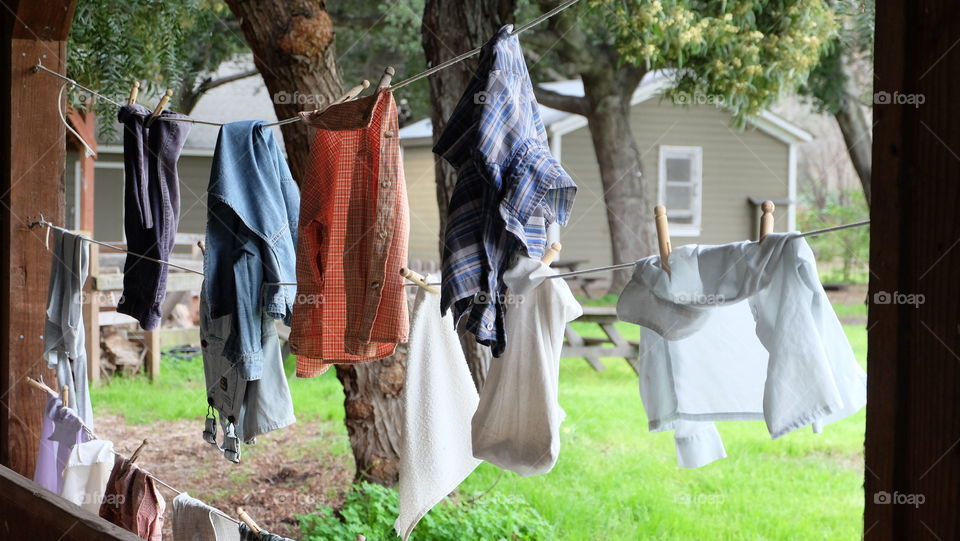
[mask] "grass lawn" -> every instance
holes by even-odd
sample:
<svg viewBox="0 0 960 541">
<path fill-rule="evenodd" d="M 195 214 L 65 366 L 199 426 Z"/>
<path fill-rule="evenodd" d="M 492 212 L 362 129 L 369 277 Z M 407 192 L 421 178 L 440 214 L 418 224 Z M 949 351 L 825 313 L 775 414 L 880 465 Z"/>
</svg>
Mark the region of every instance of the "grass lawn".
<svg viewBox="0 0 960 541">
<path fill-rule="evenodd" d="M 556 528 L 556 539 L 573 540 L 598 539 L 857 539 L 861 537 L 863 502 L 863 444 L 865 411 L 826 428 L 823 434 L 815 435 L 807 428 L 772 442 L 762 422 L 718 423 L 729 457 L 697 470 L 683 470 L 676 465 L 672 433 L 649 434 L 635 376 L 623 359 L 606 359 L 607 371 L 595 373 L 583 359 L 564 359 L 561 370 L 560 401 L 568 416 L 562 427 L 562 450 L 559 462 L 549 475 L 524 479 L 484 463 L 461 487 L 462 492 L 502 491 L 522 495 Z M 154 420 L 202 417 L 205 411 L 201 360 L 179 361 L 165 358 L 161 378 L 152 385 L 142 378 L 119 379 L 92 392 L 96 410 L 123 414 L 129 424 L 146 424 Z M 309 380 L 290 379 L 298 419 L 341 421 L 343 393 L 333 373 Z M 861 364 L 866 362 L 866 331 L 861 325 L 844 327 Z M 340 422 L 339 437 L 328 444 L 330 452 L 349 453 L 345 430 Z M 846 316 L 865 315 L 865 305 L 839 305 L 836 310 Z M 639 336 L 638 326 L 620 322 L 620 329 L 628 339 Z M 585 335 L 593 330 L 580 328 Z"/>
</svg>

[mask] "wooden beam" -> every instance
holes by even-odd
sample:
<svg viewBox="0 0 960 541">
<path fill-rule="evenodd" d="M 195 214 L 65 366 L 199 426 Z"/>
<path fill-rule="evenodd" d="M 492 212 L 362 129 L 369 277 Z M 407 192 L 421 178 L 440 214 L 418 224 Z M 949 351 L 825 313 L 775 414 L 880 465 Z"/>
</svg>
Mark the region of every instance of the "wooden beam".
<svg viewBox="0 0 960 541">
<path fill-rule="evenodd" d="M 99 317 L 101 304 L 100 299 L 101 292 L 94 290 L 95 277 L 99 272 L 99 246 L 89 242 L 90 255 L 89 270 L 89 278 L 84 288 L 84 294 L 83 317 L 85 325 L 85 343 L 87 358 L 88 377 L 90 385 L 94 386 L 99 383 L 101 370 L 100 363 L 100 326 Z"/>
<path fill-rule="evenodd" d="M 0 538 L 12 540 L 49 540 L 82 541 L 117 540 L 136 541 L 140 539 L 136 535 L 97 516 L 45 489 L 28 479 L 7 468 L 0 466 L 0 509 L 4 510 L 0 516 Z"/>
<path fill-rule="evenodd" d="M 74 148 L 78 153 L 78 159 L 80 163 L 80 177 L 76 180 L 80 194 L 80 204 L 77 210 L 79 217 L 79 229 L 89 232 L 90 237 L 97 238 L 94 230 L 95 184 L 95 156 L 87 155 L 86 146 L 71 134 L 69 140 Z M 97 152 L 96 129 L 96 114 L 89 111 L 80 111 L 72 107 L 68 109 L 67 117 L 73 127 L 94 152 Z"/>
<path fill-rule="evenodd" d="M 868 328 L 868 399 L 866 445 L 864 537 L 869 540 L 930 539 L 960 539 L 960 489 L 960 328 L 958 324 L 960 292 L 960 132 L 957 125 L 960 112 L 956 81 L 960 68 L 960 49 L 956 48 L 960 25 L 956 3 L 946 0 L 892 0 L 878 3 L 875 41 L 874 114 L 870 282 Z"/>
<path fill-rule="evenodd" d="M 63 71 L 66 37 L 75 2 L 68 0 L 52 0 L 48 2 L 20 2 L 3 8 L 3 61 L 1 92 L 0 169 L 0 234 L 4 248 L 0 254 L 0 462 L 25 475 L 32 475 L 38 446 L 44 396 L 24 384 L 24 376 L 52 376 L 42 359 L 43 338 L 50 256 L 45 248 L 41 231 L 27 229 L 28 218 L 42 214 L 50 220 L 62 223 L 64 206 L 65 135 L 57 110 L 59 85 L 32 70 L 39 59 L 50 69 Z"/>
</svg>

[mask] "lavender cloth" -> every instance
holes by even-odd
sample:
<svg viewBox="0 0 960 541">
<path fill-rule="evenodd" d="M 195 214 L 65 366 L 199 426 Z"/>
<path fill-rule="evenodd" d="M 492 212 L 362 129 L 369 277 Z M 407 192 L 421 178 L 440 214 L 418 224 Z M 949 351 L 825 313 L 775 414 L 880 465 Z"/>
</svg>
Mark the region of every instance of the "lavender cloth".
<svg viewBox="0 0 960 541">
<path fill-rule="evenodd" d="M 67 463 L 73 446 L 87 440 L 83 431 L 83 424 L 79 417 L 70 409 L 63 407 L 60 398 L 51 396 L 45 407 L 40 439 L 40 447 L 33 479 L 43 487 L 57 494 L 61 493 L 63 481 L 62 474 Z"/>
</svg>

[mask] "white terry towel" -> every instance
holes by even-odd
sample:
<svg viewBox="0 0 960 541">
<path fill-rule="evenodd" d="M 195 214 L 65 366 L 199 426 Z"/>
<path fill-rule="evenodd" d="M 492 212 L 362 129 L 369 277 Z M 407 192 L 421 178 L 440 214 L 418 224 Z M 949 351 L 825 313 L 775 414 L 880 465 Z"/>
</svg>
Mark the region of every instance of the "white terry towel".
<svg viewBox="0 0 960 541">
<path fill-rule="evenodd" d="M 402 397 L 404 407 L 399 470 L 399 515 L 393 527 L 406 540 L 420 519 L 433 507 L 457 487 L 481 462 L 472 456 L 470 420 L 479 400 L 449 311 L 443 318 L 440 313 L 440 296 L 419 289 L 412 313 L 405 384 Z M 439 281 L 439 276 L 429 276 L 427 281 Z"/>
<path fill-rule="evenodd" d="M 65 499 L 74 503 L 94 514 L 98 514 L 105 492 L 106 486 L 114 466 L 113 442 L 105 440 L 93 440 L 76 444 L 71 451 L 63 472 L 63 484 L 60 495 Z"/>
<path fill-rule="evenodd" d="M 172 528 L 174 541 L 240 541 L 240 533 L 235 522 L 217 509 L 205 503 L 190 496 L 186 493 L 182 493 L 175 497 L 172 503 Z"/>
<path fill-rule="evenodd" d="M 557 272 L 539 261 L 522 257 L 503 275 L 507 287 L 505 325 L 508 341 L 502 357 L 492 360 L 480 397 L 480 404 L 472 420 L 474 456 L 526 477 L 550 472 L 558 459 L 560 443 L 559 428 L 565 414 L 558 401 L 559 363 L 566 323 L 580 317 L 582 309 L 562 279 L 546 279 Z"/>
</svg>

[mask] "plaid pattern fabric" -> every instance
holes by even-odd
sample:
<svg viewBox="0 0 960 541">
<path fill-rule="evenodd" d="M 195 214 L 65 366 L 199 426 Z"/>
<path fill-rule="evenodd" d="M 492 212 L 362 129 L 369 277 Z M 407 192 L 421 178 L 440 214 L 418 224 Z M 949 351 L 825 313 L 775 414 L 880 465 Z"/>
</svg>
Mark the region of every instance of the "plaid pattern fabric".
<svg viewBox="0 0 960 541">
<path fill-rule="evenodd" d="M 127 530 L 148 541 L 161 541 L 166 503 L 153 478 L 133 464 L 117 455 L 111 475 L 107 483 L 99 514 L 103 518 Z"/>
<path fill-rule="evenodd" d="M 392 355 L 396 344 L 407 340 L 409 322 L 403 280 L 398 270 L 406 264 L 409 227 L 407 198 L 400 154 L 397 110 L 391 92 L 379 92 L 374 95 L 303 115 L 307 124 L 318 128 L 311 148 L 311 170 L 301 186 L 301 205 L 297 259 L 297 293 L 291 326 L 290 349 L 297 354 L 297 376 L 310 377 L 324 373 L 331 364 L 369 361 Z"/>
<path fill-rule="evenodd" d="M 455 321 L 466 315 L 466 328 L 475 334 L 478 342 L 491 346 L 494 355 L 499 356 L 505 345 L 503 295 L 506 289 L 501 277 L 515 255 L 520 253 L 539 260 L 546 248 L 548 226 L 552 223 L 567 224 L 577 187 L 550 152 L 545 131 L 518 39 L 510 35 L 513 25 L 506 25 L 484 46 L 477 70 L 433 150 L 457 169 L 458 179 L 449 203 L 443 250 L 441 308 L 444 313 L 452 307 Z"/>
</svg>

